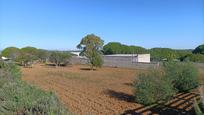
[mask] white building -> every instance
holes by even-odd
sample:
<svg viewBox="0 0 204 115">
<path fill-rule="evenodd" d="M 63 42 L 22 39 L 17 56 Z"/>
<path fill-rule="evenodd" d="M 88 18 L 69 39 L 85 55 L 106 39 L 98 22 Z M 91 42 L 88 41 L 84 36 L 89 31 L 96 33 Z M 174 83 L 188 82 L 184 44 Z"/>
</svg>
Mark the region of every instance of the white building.
<svg viewBox="0 0 204 115">
<path fill-rule="evenodd" d="M 81 50 L 70 50 L 67 52 L 69 52 L 79 57 L 80 56 Z"/>
<path fill-rule="evenodd" d="M 0 57 L 0 61 L 1 60 L 7 61 L 11 59 L 1 56 L 3 57 Z"/>
<path fill-rule="evenodd" d="M 133 63 L 135 61 L 136 62 L 149 63 L 150 63 L 150 54 L 138 54 L 135 56 L 133 56 Z M 135 59 L 135 60 L 134 61 L 134 59 Z"/>
<path fill-rule="evenodd" d="M 80 56 L 80 51 L 71 51 L 73 52 L 69 52 L 77 56 Z"/>
<path fill-rule="evenodd" d="M 140 63 L 150 63 L 150 54 L 115 54 L 113 55 L 105 55 L 103 56 L 105 61 L 114 61 L 123 62 L 121 61 L 125 62 Z"/>
</svg>

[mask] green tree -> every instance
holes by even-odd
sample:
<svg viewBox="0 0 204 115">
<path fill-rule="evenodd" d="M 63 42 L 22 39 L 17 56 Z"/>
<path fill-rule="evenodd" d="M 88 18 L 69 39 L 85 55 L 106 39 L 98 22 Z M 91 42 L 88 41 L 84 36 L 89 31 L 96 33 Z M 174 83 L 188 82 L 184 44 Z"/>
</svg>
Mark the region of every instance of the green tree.
<svg viewBox="0 0 204 115">
<path fill-rule="evenodd" d="M 138 46 L 130 46 L 122 44 L 118 42 L 110 42 L 103 47 L 104 54 L 108 55 L 109 54 L 134 54 L 132 53 L 137 54 L 141 54 L 148 53 L 148 52 L 145 48 Z"/>
<path fill-rule="evenodd" d="M 196 47 L 194 51 L 193 49 L 193 53 L 196 54 L 204 54 L 204 44 L 201 45 L 200 44 L 197 48 Z"/>
<path fill-rule="evenodd" d="M 38 50 L 37 48 L 28 46 L 29 47 L 25 47 L 20 50 L 24 53 L 25 53 L 29 54 L 33 56 L 37 56 Z"/>
<path fill-rule="evenodd" d="M 21 55 L 20 49 L 19 49 L 15 47 L 9 47 L 5 49 L 2 51 L 2 56 L 4 56 L 8 58 L 11 58 L 12 60 L 16 60 L 16 58 L 19 58 L 17 57 Z"/>
<path fill-rule="evenodd" d="M 66 65 L 68 63 L 71 56 L 71 54 L 66 52 L 53 51 L 53 53 L 52 51 L 49 58 L 50 62 L 54 63 L 57 68 L 57 66 Z"/>
<path fill-rule="evenodd" d="M 151 59 L 154 61 L 168 60 L 169 61 L 179 58 L 177 53 L 176 50 L 175 50 L 168 48 L 152 48 L 151 50 L 150 48 Z"/>
<path fill-rule="evenodd" d="M 88 59 L 88 61 L 91 65 L 91 69 L 92 71 L 94 67 L 101 67 L 103 63 L 102 61 L 103 61 L 101 56 L 102 52 L 101 51 L 103 47 L 104 41 L 99 37 L 93 34 L 90 34 L 88 35 L 83 38 L 82 39 L 79 45 L 77 45 L 77 48 L 82 49 L 81 55 L 86 56 Z"/>
<path fill-rule="evenodd" d="M 43 50 L 44 49 L 39 49 L 37 53 L 37 57 L 39 58 L 40 62 L 46 62 L 49 58 L 50 54 L 49 51 Z"/>
<path fill-rule="evenodd" d="M 21 54 L 20 55 L 16 60 L 19 64 L 25 67 L 32 67 L 33 62 L 36 60 L 38 60 L 38 49 L 33 47 L 25 47 L 21 49 L 20 50 Z"/>
<path fill-rule="evenodd" d="M 117 54 L 121 53 L 121 44 L 117 42 L 111 42 L 107 44 L 103 47 L 104 53 L 104 54 L 108 55 L 106 54 Z"/>
<path fill-rule="evenodd" d="M 27 53 L 21 52 L 21 54 L 16 60 L 19 64 L 25 67 L 32 67 L 33 61 L 37 58 L 33 56 L 32 55 Z"/>
<path fill-rule="evenodd" d="M 183 57 L 181 57 L 181 61 L 188 62 L 189 61 L 193 62 L 197 62 L 204 63 L 204 55 L 200 54 L 189 54 Z"/>
</svg>

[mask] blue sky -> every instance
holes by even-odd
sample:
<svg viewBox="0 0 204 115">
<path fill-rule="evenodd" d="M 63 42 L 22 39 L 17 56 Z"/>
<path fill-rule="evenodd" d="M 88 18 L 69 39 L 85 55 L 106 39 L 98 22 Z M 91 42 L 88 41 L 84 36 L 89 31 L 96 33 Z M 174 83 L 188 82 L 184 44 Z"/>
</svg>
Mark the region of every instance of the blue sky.
<svg viewBox="0 0 204 115">
<path fill-rule="evenodd" d="M 194 48 L 198 45 L 204 43 L 204 0 L 0 0 L 0 49 L 10 46 L 22 47 L 27 46 L 32 46 L 45 49 L 55 49 L 59 50 L 76 49 L 76 45 L 80 42 L 81 38 L 89 33 L 93 33 L 99 36 L 107 43 L 111 41 L 115 41 L 130 45 L 136 45 L 148 48 L 157 47 L 166 47 L 179 49 L 186 48 L 184 49 Z"/>
</svg>

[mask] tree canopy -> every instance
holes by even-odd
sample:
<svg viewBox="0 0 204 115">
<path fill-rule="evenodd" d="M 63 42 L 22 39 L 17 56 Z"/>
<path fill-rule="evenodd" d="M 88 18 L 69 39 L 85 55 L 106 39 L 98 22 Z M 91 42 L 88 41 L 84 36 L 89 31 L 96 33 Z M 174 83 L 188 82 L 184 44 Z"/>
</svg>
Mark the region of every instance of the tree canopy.
<svg viewBox="0 0 204 115">
<path fill-rule="evenodd" d="M 28 46 L 29 47 L 25 47 L 20 50 L 24 53 L 25 53 L 35 56 L 37 56 L 38 50 L 37 48 Z"/>
<path fill-rule="evenodd" d="M 145 48 L 138 46 L 130 46 L 122 44 L 118 42 L 111 42 L 107 44 L 103 47 L 103 51 L 105 55 L 114 54 L 143 54 L 148 52 Z"/>
<path fill-rule="evenodd" d="M 203 54 L 204 56 L 204 44 L 200 45 L 199 46 L 194 49 L 196 50 L 193 50 L 193 53 L 196 54 Z"/>
<path fill-rule="evenodd" d="M 49 58 L 50 62 L 54 63 L 56 66 L 57 68 L 57 66 L 66 65 L 68 63 L 71 56 L 71 54 L 66 52 L 54 51 L 52 52 L 51 53 Z"/>
<path fill-rule="evenodd" d="M 21 53 L 20 49 L 19 49 L 15 47 L 9 47 L 5 49 L 2 51 L 2 56 L 4 56 L 10 58 L 14 60 L 16 60 L 16 59 Z"/>
<path fill-rule="evenodd" d="M 159 61 L 164 59 L 168 60 L 172 60 L 178 58 L 177 55 L 177 54 L 176 50 L 175 50 L 168 48 L 152 48 L 151 50 L 150 48 L 150 52 L 152 59 L 152 60 Z"/>
<path fill-rule="evenodd" d="M 83 38 L 82 39 L 80 43 L 79 44 L 78 46 L 77 44 L 77 48 L 82 49 L 82 51 L 80 55 L 86 56 L 88 58 L 88 62 L 91 64 L 91 68 L 93 71 L 93 67 L 101 67 L 102 65 L 102 60 L 101 56 L 102 52 L 101 51 L 103 47 L 104 41 L 99 37 L 93 34 L 89 34 Z"/>
<path fill-rule="evenodd" d="M 132 45 L 130 46 L 122 44 L 118 42 L 110 42 L 103 47 L 103 51 L 105 55 L 116 54 L 141 54 L 150 53 L 151 55 L 151 60 L 153 61 L 157 61 L 168 60 L 166 61 L 173 60 L 181 60 L 179 59 L 187 55 L 192 54 L 192 50 L 178 50 L 167 48 L 158 48 L 146 49 L 142 47 L 138 46 L 134 46 Z"/>
</svg>

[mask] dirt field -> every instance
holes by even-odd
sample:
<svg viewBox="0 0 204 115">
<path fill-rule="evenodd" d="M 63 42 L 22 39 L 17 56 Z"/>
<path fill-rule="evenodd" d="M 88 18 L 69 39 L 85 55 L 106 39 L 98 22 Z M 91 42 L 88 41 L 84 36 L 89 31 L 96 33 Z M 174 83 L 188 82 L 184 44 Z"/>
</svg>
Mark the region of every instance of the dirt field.
<svg viewBox="0 0 204 115">
<path fill-rule="evenodd" d="M 33 84 L 41 88 L 46 90 L 50 90 L 56 93 L 59 97 L 63 104 L 65 104 L 69 110 L 75 114 L 80 115 L 101 115 L 136 114 L 140 113 L 144 114 L 151 113 L 166 113 L 170 114 L 174 113 L 178 113 L 178 111 L 161 110 L 163 109 L 154 106 L 152 107 L 144 107 L 140 105 L 133 102 L 132 83 L 138 73 L 143 71 L 141 70 L 128 69 L 116 68 L 111 68 L 105 67 L 96 71 L 89 71 L 87 66 L 77 65 L 70 67 L 61 67 L 57 68 L 49 67 L 41 65 L 34 65 L 34 68 L 22 68 L 23 74 L 23 80 L 27 81 L 28 83 Z M 185 112 L 191 110 L 192 100 L 190 100 L 194 97 L 198 98 L 198 95 L 193 93 L 182 93 L 177 95 L 174 99 L 166 104 L 174 108 L 179 108 L 179 112 Z"/>
</svg>

